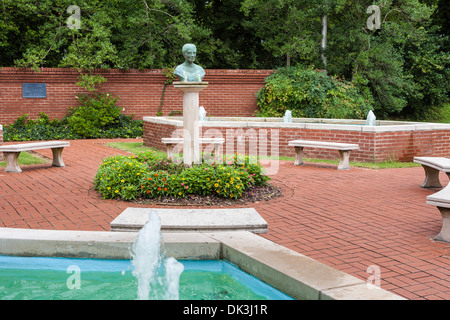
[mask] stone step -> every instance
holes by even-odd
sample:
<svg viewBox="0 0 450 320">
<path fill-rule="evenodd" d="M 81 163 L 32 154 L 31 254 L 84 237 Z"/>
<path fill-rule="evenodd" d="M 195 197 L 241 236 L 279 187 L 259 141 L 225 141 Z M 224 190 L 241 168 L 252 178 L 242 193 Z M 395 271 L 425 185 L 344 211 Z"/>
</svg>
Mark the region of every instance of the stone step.
<svg viewBox="0 0 450 320">
<path fill-rule="evenodd" d="M 113 220 L 110 225 L 111 231 L 139 231 L 148 220 L 150 211 L 155 210 L 159 215 L 161 222 L 161 232 L 207 232 L 230 231 L 249 231 L 255 233 L 267 233 L 268 229 L 268 224 L 259 214 L 254 208 L 213 209 L 170 209 L 148 208 L 139 208 L 129 207 Z"/>
</svg>

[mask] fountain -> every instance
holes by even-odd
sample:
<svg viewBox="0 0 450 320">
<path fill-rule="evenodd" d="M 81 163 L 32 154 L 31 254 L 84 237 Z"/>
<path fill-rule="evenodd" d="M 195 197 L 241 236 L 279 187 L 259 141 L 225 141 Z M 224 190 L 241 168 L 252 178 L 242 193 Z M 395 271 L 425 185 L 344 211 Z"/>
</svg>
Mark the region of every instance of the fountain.
<svg viewBox="0 0 450 320">
<path fill-rule="evenodd" d="M 365 124 L 367 125 L 365 126 L 375 126 L 376 124 L 376 117 L 372 110 L 370 110 L 368 114 L 367 119 Z"/>
<path fill-rule="evenodd" d="M 206 113 L 207 113 L 204 107 L 202 106 L 200 106 L 199 109 L 199 121 L 207 121 L 207 118 Z"/>
<path fill-rule="evenodd" d="M 292 112 L 289 110 L 288 109 L 285 113 L 285 115 L 283 117 L 283 122 L 286 123 L 292 123 Z"/>
<path fill-rule="evenodd" d="M 140 231 L 132 247 L 131 256 L 134 267 L 133 274 L 137 279 L 138 283 L 138 300 L 156 299 L 161 300 L 178 300 L 179 296 L 179 278 L 184 269 L 182 264 L 172 257 L 167 257 L 164 246 L 162 242 L 161 227 L 161 222 L 159 216 L 155 210 L 150 210 L 148 221 Z"/>
</svg>

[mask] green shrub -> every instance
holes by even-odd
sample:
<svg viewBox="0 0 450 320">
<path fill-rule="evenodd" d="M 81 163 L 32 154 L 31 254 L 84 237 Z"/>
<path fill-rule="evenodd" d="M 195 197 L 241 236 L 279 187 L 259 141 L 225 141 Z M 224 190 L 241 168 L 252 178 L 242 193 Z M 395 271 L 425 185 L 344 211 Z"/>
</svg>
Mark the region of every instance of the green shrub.
<svg viewBox="0 0 450 320">
<path fill-rule="evenodd" d="M 78 98 L 80 106 L 70 109 L 67 118 L 66 118 L 69 125 L 75 133 L 81 136 L 89 138 L 96 138 L 101 136 L 101 131 L 107 128 L 119 123 L 119 118 L 121 114 L 120 110 L 116 105 L 118 98 L 111 97 L 109 94 L 102 93 L 98 93 L 92 96 L 86 95 L 80 95 Z"/>
<path fill-rule="evenodd" d="M 147 165 L 138 161 L 134 158 L 130 156 L 115 156 L 113 157 L 109 157 L 103 161 L 98 170 L 94 179 L 94 186 L 102 195 L 106 199 L 111 199 L 119 197 L 125 200 L 134 200 L 138 194 L 139 184 L 142 176 L 147 173 Z"/>
<path fill-rule="evenodd" d="M 335 77 L 330 76 L 323 72 L 312 69 L 314 68 L 298 65 L 294 67 L 282 68 L 267 78 L 265 86 L 257 93 L 257 97 L 259 110 L 257 115 L 267 117 L 281 117 L 285 114 L 286 110 L 290 110 L 293 117 L 326 118 L 348 118 L 360 119 L 364 118 L 372 107 L 371 104 L 371 98 L 369 94 L 364 95 L 350 82 L 341 80 Z"/>
<path fill-rule="evenodd" d="M 215 192 L 222 197 L 239 198 L 242 194 L 249 186 L 249 181 L 248 175 L 245 171 L 244 167 L 239 167 L 224 165 L 220 165 L 216 168 L 213 187 Z"/>
<path fill-rule="evenodd" d="M 153 151 L 146 151 L 134 156 L 115 156 L 104 159 L 97 172 L 94 181 L 94 188 L 106 199 L 115 199 L 132 200 L 140 197 L 145 198 L 159 198 L 165 196 L 184 197 L 190 194 L 207 195 L 214 194 L 228 198 L 238 198 L 252 185 L 265 185 L 270 178 L 263 173 L 262 166 L 258 163 L 253 163 L 250 157 L 244 156 L 240 158 L 236 156 L 224 160 L 224 164 L 204 163 L 190 167 L 186 167 L 169 159 L 164 159 Z"/>
<path fill-rule="evenodd" d="M 23 141 L 46 140 L 71 139 L 78 139 L 82 137 L 74 133 L 64 120 L 57 120 L 57 119 L 50 121 L 47 115 L 42 112 L 37 120 L 28 120 L 28 114 L 19 117 L 13 124 L 4 127 L 4 135 L 3 137 L 4 141 Z"/>
<path fill-rule="evenodd" d="M 140 182 L 141 196 L 145 198 L 158 198 L 172 194 L 175 188 L 175 184 L 172 179 L 172 175 L 164 171 L 154 171 L 150 172 L 147 170 L 146 174 L 139 180 Z"/>
<path fill-rule="evenodd" d="M 49 120 L 47 115 L 42 113 L 37 120 L 28 119 L 28 114 L 19 117 L 13 124 L 4 127 L 3 137 L 4 141 L 23 141 L 46 140 L 74 139 L 93 138 L 127 138 L 142 137 L 143 133 L 143 120 L 133 120 L 132 116 L 122 115 L 119 116 L 119 122 L 112 126 L 101 129 L 96 128 L 93 132 L 89 133 L 85 136 L 75 132 L 68 122 L 66 118 L 59 120 Z"/>
</svg>

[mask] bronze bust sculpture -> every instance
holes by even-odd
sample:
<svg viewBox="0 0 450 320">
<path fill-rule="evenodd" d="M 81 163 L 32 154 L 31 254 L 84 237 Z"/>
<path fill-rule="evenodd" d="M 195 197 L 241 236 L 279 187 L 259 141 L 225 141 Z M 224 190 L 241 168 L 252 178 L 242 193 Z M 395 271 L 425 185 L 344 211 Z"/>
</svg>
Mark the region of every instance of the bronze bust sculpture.
<svg viewBox="0 0 450 320">
<path fill-rule="evenodd" d="M 202 80 L 205 75 L 204 69 L 200 66 L 194 63 L 196 55 L 196 46 L 192 44 L 185 44 L 182 49 L 182 52 L 185 59 L 184 63 L 176 67 L 174 73 L 178 77 L 180 81 L 187 82 L 202 82 Z"/>
</svg>

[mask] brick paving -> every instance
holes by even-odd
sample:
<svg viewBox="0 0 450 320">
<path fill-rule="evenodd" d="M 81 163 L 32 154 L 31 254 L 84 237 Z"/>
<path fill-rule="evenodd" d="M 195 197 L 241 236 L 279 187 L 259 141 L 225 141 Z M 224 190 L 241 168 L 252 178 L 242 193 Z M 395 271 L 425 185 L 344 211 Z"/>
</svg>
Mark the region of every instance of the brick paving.
<svg viewBox="0 0 450 320">
<path fill-rule="evenodd" d="M 269 232 L 262 236 L 286 247 L 364 280 L 372 275 L 369 268 L 380 271 L 381 287 L 409 299 L 450 300 L 450 243 L 434 242 L 433 238 L 441 229 L 441 216 L 436 207 L 426 204 L 426 196 L 437 191 L 419 188 L 425 175 L 421 167 L 377 170 L 356 168 L 346 171 L 339 171 L 332 165 L 307 164 L 303 166 L 295 166 L 289 161 L 280 161 L 277 173 L 272 176 L 272 183 L 282 188 L 284 197 L 247 205 L 255 208 L 269 224 Z M 121 201 L 102 199 L 93 189 L 93 178 L 103 158 L 111 155 L 127 153 L 107 147 L 106 142 L 113 140 L 76 140 L 62 153 L 66 167 L 58 169 L 47 164 L 26 166 L 21 174 L 5 173 L 0 168 L 0 227 L 81 230 L 109 230 L 109 223 L 126 208 L 134 205 Z M 39 154 L 51 158 L 51 151 L 44 149 Z M 446 184 L 449 179 L 443 174 L 440 180 Z"/>
</svg>

